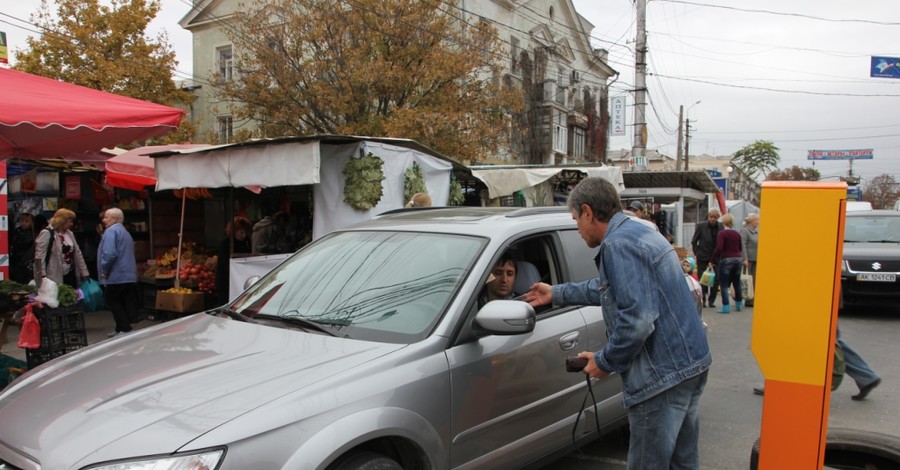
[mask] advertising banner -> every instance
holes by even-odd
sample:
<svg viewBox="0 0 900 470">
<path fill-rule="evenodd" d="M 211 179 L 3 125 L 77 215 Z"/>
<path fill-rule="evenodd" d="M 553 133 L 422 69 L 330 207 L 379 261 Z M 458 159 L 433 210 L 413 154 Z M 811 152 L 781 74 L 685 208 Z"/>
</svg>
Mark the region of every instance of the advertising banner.
<svg viewBox="0 0 900 470">
<path fill-rule="evenodd" d="M 900 78 L 900 58 L 896 57 L 871 56 L 871 60 L 870 77 L 879 78 Z"/>
<path fill-rule="evenodd" d="M 610 129 L 610 135 L 615 136 L 622 136 L 626 135 L 625 126 L 626 116 L 626 112 L 625 108 L 626 104 L 626 96 L 617 96 L 610 99 L 610 104 L 611 108 L 610 113 L 611 122 Z"/>
<path fill-rule="evenodd" d="M 851 160 L 874 159 L 874 149 L 852 149 L 850 150 L 809 150 L 807 160 Z"/>
</svg>

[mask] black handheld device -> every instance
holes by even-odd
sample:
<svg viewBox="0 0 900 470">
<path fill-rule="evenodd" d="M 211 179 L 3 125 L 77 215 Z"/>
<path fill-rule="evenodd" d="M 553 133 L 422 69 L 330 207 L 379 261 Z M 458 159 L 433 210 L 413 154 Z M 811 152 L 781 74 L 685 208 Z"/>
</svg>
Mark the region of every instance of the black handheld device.
<svg viewBox="0 0 900 470">
<path fill-rule="evenodd" d="M 581 372 L 588 363 L 588 359 L 586 358 L 575 356 L 570 356 L 565 359 L 567 372 Z"/>
</svg>

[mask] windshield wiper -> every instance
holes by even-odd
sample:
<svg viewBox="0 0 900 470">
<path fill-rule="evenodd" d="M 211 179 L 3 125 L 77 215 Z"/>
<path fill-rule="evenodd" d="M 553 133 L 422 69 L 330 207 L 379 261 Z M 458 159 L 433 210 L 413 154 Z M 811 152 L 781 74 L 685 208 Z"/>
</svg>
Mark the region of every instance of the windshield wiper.
<svg viewBox="0 0 900 470">
<path fill-rule="evenodd" d="M 207 313 L 215 315 L 224 314 L 233 319 L 245 322 L 252 323 L 256 323 L 252 318 L 242 314 L 225 306 L 223 306 L 208 311 Z"/>
<path fill-rule="evenodd" d="M 266 314 L 258 314 L 253 316 L 258 319 L 281 321 L 287 323 L 295 324 L 306 330 L 313 330 L 335 337 L 339 336 L 336 331 L 326 326 L 321 322 L 317 322 L 300 317 L 283 316 Z"/>
</svg>

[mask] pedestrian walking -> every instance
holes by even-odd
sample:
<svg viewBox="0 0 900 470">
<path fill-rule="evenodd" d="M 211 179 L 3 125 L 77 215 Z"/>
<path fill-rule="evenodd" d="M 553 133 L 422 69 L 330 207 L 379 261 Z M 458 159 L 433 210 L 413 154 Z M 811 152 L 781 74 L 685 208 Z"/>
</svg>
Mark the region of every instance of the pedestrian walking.
<svg viewBox="0 0 900 470">
<path fill-rule="evenodd" d="M 760 217 L 758 213 L 749 213 L 745 219 L 741 231 L 742 249 L 742 253 L 745 259 L 744 264 L 747 268 L 752 281 L 753 292 L 756 293 L 755 283 L 756 275 L 759 228 Z M 747 298 L 744 305 L 753 306 L 754 298 Z"/>
<path fill-rule="evenodd" d="M 730 313 L 729 287 L 734 294 L 736 312 L 743 309 L 743 297 L 740 282 L 741 269 L 744 261 L 741 249 L 741 234 L 733 228 L 734 220 L 732 214 L 725 214 L 722 218 L 723 230 L 718 232 L 716 246 L 711 256 L 710 266 L 715 266 L 716 276 L 716 282 L 720 285 L 722 296 L 722 307 L 716 313 Z"/>
<path fill-rule="evenodd" d="M 695 229 L 691 242 L 692 251 L 696 258 L 698 269 L 703 269 L 710 264 L 710 260 L 712 253 L 715 248 L 718 233 L 722 228 L 722 224 L 719 222 L 720 214 L 717 209 L 710 209 L 708 213 L 707 222 L 698 224 Z M 718 290 L 718 282 L 710 286 L 702 286 L 704 297 L 704 306 L 712 308 L 715 307 L 715 301 Z"/>
</svg>

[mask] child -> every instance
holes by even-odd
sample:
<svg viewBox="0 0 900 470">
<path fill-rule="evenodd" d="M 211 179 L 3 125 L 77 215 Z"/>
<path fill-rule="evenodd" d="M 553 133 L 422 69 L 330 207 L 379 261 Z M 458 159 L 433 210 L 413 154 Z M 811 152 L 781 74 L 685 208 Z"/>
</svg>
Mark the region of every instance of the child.
<svg viewBox="0 0 900 470">
<path fill-rule="evenodd" d="M 693 257 L 687 257 L 681 262 L 685 273 L 685 278 L 693 296 L 699 313 L 702 317 L 703 301 L 702 287 L 697 278 L 695 271 L 696 264 Z"/>
</svg>

